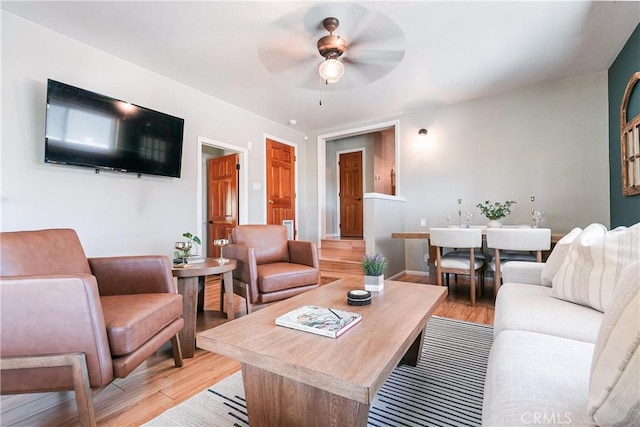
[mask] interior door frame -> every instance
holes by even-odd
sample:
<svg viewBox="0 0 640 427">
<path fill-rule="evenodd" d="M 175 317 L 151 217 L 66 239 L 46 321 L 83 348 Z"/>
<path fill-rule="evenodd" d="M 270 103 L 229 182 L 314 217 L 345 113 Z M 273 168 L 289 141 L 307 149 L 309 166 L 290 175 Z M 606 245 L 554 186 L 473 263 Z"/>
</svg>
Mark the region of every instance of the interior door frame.
<svg viewBox="0 0 640 427">
<path fill-rule="evenodd" d="M 198 138 L 197 175 L 197 218 L 197 236 L 204 236 L 203 232 L 206 222 L 203 217 L 203 207 L 206 196 L 206 189 L 203 184 L 203 178 L 204 174 L 203 167 L 203 146 L 207 146 L 221 149 L 233 152 L 239 155 L 240 172 L 238 190 L 238 199 L 239 203 L 238 212 L 238 224 L 244 224 L 248 223 L 248 149 L 246 148 L 200 136 Z"/>
<path fill-rule="evenodd" d="M 326 206 L 326 176 L 324 176 L 327 162 L 326 149 L 326 143 L 334 140 L 354 136 L 385 130 L 393 128 L 394 130 L 396 171 L 396 195 L 388 197 L 397 198 L 401 198 L 401 191 L 400 172 L 401 168 L 400 149 L 400 130 L 399 119 L 393 121 L 377 123 L 366 126 L 339 131 L 320 135 L 316 137 L 317 145 L 317 161 L 318 205 L 317 218 L 318 222 L 317 227 L 317 247 L 321 248 L 321 243 L 327 229 Z"/>
<path fill-rule="evenodd" d="M 265 188 L 264 191 L 264 204 L 263 217 L 266 224 L 267 218 L 267 209 L 268 209 L 266 197 L 267 188 L 266 147 L 268 139 L 293 147 L 294 157 L 294 193 L 295 191 L 294 208 L 295 212 L 294 219 L 294 226 L 295 224 L 294 235 L 297 240 L 299 233 L 299 223 L 298 219 L 299 215 L 298 196 L 299 181 L 298 166 L 298 144 L 290 142 L 278 137 L 267 134 L 263 134 L 263 144 L 262 146 L 264 163 L 263 164 L 263 180 Z"/>
<path fill-rule="evenodd" d="M 335 158 L 336 166 L 336 220 L 335 227 L 332 228 L 337 231 L 336 236 L 340 236 L 340 175 L 340 167 L 339 163 L 341 154 L 345 154 L 355 152 L 362 152 L 362 177 L 363 197 L 366 190 L 365 180 L 366 176 L 366 147 L 356 147 L 358 148 L 353 148 L 336 151 L 336 160 Z"/>
</svg>

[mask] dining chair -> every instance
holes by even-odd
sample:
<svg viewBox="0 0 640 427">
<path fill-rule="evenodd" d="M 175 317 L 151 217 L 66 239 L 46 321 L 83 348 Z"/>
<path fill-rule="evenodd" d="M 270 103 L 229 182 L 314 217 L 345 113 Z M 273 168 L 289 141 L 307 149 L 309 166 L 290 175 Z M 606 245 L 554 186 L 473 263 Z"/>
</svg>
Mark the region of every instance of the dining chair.
<svg viewBox="0 0 640 427">
<path fill-rule="evenodd" d="M 476 289 L 476 276 L 482 272 L 485 263 L 483 259 L 477 256 L 476 249 L 482 248 L 482 230 L 479 228 L 431 228 L 429 231 L 431 245 L 436 248 L 436 258 L 435 262 L 437 270 L 437 285 L 442 286 L 442 274 L 468 275 L 470 278 L 470 297 L 471 305 L 475 307 Z M 468 257 L 460 255 L 460 250 L 468 250 Z M 480 275 L 480 286 L 477 288 L 481 296 L 482 282 L 482 275 Z"/>
<path fill-rule="evenodd" d="M 503 265 L 510 261 L 523 261 L 542 262 L 542 251 L 546 251 L 550 249 L 551 243 L 551 229 L 547 228 L 488 228 L 486 231 L 486 240 L 487 248 L 494 249 L 494 258 L 487 265 L 487 270 L 493 270 L 494 274 L 494 295 L 497 295 L 501 282 L 501 270 Z"/>
</svg>

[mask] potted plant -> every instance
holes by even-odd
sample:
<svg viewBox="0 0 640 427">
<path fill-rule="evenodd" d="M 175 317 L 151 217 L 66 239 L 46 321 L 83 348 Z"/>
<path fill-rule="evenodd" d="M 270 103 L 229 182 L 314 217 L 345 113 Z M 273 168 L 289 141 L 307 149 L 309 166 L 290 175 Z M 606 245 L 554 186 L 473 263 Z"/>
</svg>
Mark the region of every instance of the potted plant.
<svg viewBox="0 0 640 427">
<path fill-rule="evenodd" d="M 484 203 L 480 203 L 476 205 L 481 211 L 483 215 L 489 219 L 488 227 L 501 227 L 502 225 L 499 220 L 505 217 L 511 213 L 510 207 L 516 203 L 515 201 L 505 201 L 504 203 L 496 202 L 491 202 L 487 199 Z"/>
<path fill-rule="evenodd" d="M 175 260 L 180 260 L 183 264 L 191 255 L 191 250 L 193 246 L 193 243 L 200 245 L 202 240 L 197 236 L 189 232 L 186 232 L 181 235 L 187 239 L 187 242 L 175 242 L 175 249 L 177 249 L 174 253 Z"/>
<path fill-rule="evenodd" d="M 362 265 L 365 276 L 365 290 L 378 292 L 382 290 L 384 286 L 384 273 L 388 264 L 388 260 L 380 253 L 376 253 L 374 256 L 364 255 Z"/>
</svg>

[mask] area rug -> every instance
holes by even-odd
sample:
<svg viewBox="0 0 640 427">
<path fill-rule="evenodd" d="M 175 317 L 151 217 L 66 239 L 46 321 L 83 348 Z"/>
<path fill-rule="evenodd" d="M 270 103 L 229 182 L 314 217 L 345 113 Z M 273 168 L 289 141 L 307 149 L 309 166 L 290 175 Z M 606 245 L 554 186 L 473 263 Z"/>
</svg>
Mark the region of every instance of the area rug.
<svg viewBox="0 0 640 427">
<path fill-rule="evenodd" d="M 493 338 L 493 329 L 488 326 L 437 317 L 432 317 L 428 323 L 422 355 L 417 367 L 401 365 L 396 368 L 378 392 L 370 408 L 368 426 L 481 426 L 483 390 L 489 352 Z M 199 426 L 249 426 L 241 374 L 238 372 L 179 405 L 168 410 L 145 425 L 150 427 Z"/>
</svg>

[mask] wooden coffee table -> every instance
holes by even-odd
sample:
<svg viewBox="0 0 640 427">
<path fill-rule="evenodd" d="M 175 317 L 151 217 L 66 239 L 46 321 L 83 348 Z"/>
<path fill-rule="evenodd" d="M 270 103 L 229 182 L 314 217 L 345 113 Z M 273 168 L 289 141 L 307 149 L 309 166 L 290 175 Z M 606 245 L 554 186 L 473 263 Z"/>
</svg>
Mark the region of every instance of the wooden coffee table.
<svg viewBox="0 0 640 427">
<path fill-rule="evenodd" d="M 349 306 L 346 302 L 346 294 L 350 289 L 364 289 L 364 278 L 351 278 L 340 280 L 267 307 L 251 314 L 198 334 L 196 341 L 198 347 L 239 360 L 241 364 L 249 419 L 251 424 L 261 426 L 304 425 L 366 426 L 369 407 L 376 393 L 399 362 L 415 365 L 420 357 L 427 321 L 435 309 L 448 293 L 445 287 L 402 282 L 386 281 L 382 292 L 373 293 L 372 304 L 368 306 Z M 363 315 L 362 321 L 337 339 L 330 338 L 275 325 L 275 317 L 304 305 L 316 305 L 358 312 Z"/>
</svg>

